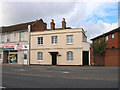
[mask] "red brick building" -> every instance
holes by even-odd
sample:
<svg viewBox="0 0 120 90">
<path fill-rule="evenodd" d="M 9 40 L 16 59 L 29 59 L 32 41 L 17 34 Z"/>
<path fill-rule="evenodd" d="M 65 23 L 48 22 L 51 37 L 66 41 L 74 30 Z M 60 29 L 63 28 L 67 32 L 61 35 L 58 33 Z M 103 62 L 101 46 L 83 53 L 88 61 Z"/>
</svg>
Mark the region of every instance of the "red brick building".
<svg viewBox="0 0 120 90">
<path fill-rule="evenodd" d="M 99 55 L 95 55 L 94 53 L 94 49 L 92 49 L 91 56 L 92 54 L 91 59 L 91 65 L 98 65 L 113 66 L 118 66 L 119 65 L 120 57 L 120 27 L 119 27 L 115 29 L 103 34 L 92 39 L 91 38 L 93 44 L 94 43 L 99 43 L 100 41 L 100 39 L 105 39 L 105 42 L 107 42 L 107 46 L 105 48 L 105 54 L 103 56 Z"/>
</svg>

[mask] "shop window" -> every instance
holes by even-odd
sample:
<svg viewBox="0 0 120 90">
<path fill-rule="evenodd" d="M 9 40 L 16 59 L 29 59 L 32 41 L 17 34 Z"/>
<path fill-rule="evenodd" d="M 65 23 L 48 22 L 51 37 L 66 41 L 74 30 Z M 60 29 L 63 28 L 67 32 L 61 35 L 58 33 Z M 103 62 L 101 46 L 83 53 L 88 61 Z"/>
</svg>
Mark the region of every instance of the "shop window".
<svg viewBox="0 0 120 90">
<path fill-rule="evenodd" d="M 73 35 L 69 35 L 65 36 L 67 37 L 67 44 L 72 44 L 73 42 Z"/>
<path fill-rule="evenodd" d="M 0 55 L 0 60 L 1 58 L 1 53 Z"/>
<path fill-rule="evenodd" d="M 52 45 L 56 45 L 57 43 L 57 36 L 53 36 L 51 37 L 52 39 Z"/>
<path fill-rule="evenodd" d="M 73 61 L 73 52 L 69 51 L 68 53 L 67 51 L 67 61 Z"/>
<path fill-rule="evenodd" d="M 43 53 L 42 52 L 38 52 L 38 61 L 42 61 L 43 59 Z"/>
<path fill-rule="evenodd" d="M 17 54 L 9 54 L 8 58 L 8 62 L 11 63 L 17 63 Z"/>
<path fill-rule="evenodd" d="M 16 50 L 10 50 L 10 52 L 19 52 Z"/>
</svg>

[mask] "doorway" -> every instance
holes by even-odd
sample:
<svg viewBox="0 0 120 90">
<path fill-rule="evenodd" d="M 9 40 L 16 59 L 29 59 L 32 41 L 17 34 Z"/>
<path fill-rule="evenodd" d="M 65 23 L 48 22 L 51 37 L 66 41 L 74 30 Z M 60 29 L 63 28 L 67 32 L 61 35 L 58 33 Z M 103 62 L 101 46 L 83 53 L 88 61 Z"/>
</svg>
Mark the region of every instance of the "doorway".
<svg viewBox="0 0 120 90">
<path fill-rule="evenodd" d="M 89 51 L 83 51 L 83 65 L 89 65 Z"/>
<path fill-rule="evenodd" d="M 3 51 L 3 63 L 8 63 L 8 51 Z"/>
<path fill-rule="evenodd" d="M 52 57 L 52 65 L 57 65 L 57 58 L 58 52 L 50 52 L 50 53 Z"/>
</svg>

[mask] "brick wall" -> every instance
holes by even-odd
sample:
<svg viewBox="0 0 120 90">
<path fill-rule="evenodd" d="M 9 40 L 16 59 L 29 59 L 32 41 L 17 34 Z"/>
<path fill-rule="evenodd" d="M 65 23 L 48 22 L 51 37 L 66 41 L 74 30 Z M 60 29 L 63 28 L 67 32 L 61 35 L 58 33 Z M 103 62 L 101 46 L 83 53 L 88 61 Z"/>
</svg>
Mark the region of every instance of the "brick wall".
<svg viewBox="0 0 120 90">
<path fill-rule="evenodd" d="M 46 24 L 44 23 L 42 19 L 40 19 L 40 20 L 35 22 L 32 26 L 31 28 L 31 32 L 38 31 L 43 31 L 47 29 Z"/>
<path fill-rule="evenodd" d="M 119 33 L 117 32 L 115 33 L 114 34 L 114 39 L 111 38 L 111 34 L 109 35 L 108 36 L 108 40 L 107 43 L 108 41 L 106 48 L 112 48 L 113 47 L 118 48 L 118 41 Z"/>
<path fill-rule="evenodd" d="M 105 63 L 104 59 L 104 55 L 96 55 L 95 53 L 94 58 L 94 65 L 104 65 Z"/>
<path fill-rule="evenodd" d="M 105 52 L 105 65 L 108 66 L 117 66 L 118 64 L 118 49 L 112 48 L 114 49 L 106 49 Z"/>
<path fill-rule="evenodd" d="M 105 61 L 104 60 L 105 66 L 117 66 L 120 62 L 120 32 L 115 32 L 114 35 L 114 39 L 111 38 L 111 34 L 108 35 L 108 37 L 107 46 L 106 46 L 104 59 Z M 101 61 L 99 60 L 103 58 L 99 56 L 95 56 L 93 51 L 95 50 L 92 50 L 91 54 L 92 52 L 92 57 L 94 58 L 91 58 L 91 63 L 95 63 L 95 65 L 101 65 L 103 60 Z M 95 39 L 96 41 L 97 44 L 99 39 Z M 105 37 L 101 37 L 102 39 Z M 91 42 L 94 43 L 94 41 Z M 115 48 L 112 48 L 113 47 Z"/>
</svg>

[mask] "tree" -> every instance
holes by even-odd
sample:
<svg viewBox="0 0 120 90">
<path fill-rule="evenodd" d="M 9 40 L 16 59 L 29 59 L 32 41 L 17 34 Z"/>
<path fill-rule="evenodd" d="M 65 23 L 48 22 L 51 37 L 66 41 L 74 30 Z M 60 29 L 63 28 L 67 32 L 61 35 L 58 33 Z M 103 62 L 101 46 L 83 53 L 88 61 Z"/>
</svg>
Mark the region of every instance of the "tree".
<svg viewBox="0 0 120 90">
<path fill-rule="evenodd" d="M 104 55 L 105 51 L 105 48 L 107 44 L 108 43 L 104 41 L 106 40 L 101 39 L 99 43 L 96 43 L 92 44 L 92 48 L 94 49 L 94 54 L 103 55 Z"/>
</svg>

